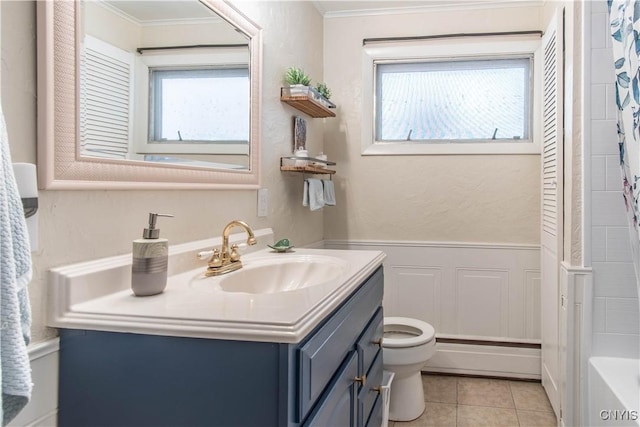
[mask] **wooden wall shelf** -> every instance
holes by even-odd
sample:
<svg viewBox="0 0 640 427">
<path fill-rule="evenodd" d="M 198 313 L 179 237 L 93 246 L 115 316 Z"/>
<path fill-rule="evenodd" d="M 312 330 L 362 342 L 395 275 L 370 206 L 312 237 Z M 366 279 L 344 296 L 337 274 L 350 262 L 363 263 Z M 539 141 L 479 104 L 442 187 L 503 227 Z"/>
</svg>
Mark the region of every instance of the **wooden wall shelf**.
<svg viewBox="0 0 640 427">
<path fill-rule="evenodd" d="M 296 172 L 314 174 L 329 174 L 331 175 L 336 173 L 336 171 L 316 166 L 281 166 L 280 169 L 282 171 Z"/>
<path fill-rule="evenodd" d="M 308 94 L 290 96 L 288 92 L 288 88 L 281 88 L 281 94 L 280 98 L 282 102 L 284 102 L 305 113 L 314 118 L 319 118 L 336 117 L 336 113 L 325 106 Z"/>
<path fill-rule="evenodd" d="M 316 165 L 310 164 L 303 166 L 297 166 L 289 164 L 285 164 L 285 161 L 305 161 L 318 163 L 322 163 L 331 166 L 336 165 L 335 162 L 307 157 L 299 157 L 291 156 L 289 157 L 281 157 L 280 162 L 280 170 L 283 171 L 304 173 L 315 174 L 327 174 L 331 175 L 336 173 L 336 171 L 323 167 Z"/>
</svg>

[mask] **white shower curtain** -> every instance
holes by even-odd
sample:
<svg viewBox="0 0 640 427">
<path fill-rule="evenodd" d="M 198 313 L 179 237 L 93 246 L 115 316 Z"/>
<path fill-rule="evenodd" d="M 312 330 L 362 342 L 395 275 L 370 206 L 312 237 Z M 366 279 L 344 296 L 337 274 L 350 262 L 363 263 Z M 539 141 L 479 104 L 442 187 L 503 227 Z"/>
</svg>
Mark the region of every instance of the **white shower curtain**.
<svg viewBox="0 0 640 427">
<path fill-rule="evenodd" d="M 616 77 L 616 95 L 618 126 L 618 141 L 622 174 L 623 194 L 631 236 L 632 255 L 637 278 L 640 277 L 640 217 L 639 213 L 640 181 L 640 0 L 608 0 L 610 19 L 610 29 L 613 45 L 614 62 Z M 640 283 L 637 279 L 638 290 L 640 290 Z"/>
</svg>

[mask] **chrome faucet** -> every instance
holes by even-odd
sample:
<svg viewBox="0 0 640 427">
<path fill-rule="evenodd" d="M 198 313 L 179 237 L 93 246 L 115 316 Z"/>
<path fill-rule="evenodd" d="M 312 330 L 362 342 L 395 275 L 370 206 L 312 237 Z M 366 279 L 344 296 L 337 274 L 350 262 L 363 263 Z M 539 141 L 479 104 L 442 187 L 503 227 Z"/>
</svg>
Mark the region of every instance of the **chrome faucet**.
<svg viewBox="0 0 640 427">
<path fill-rule="evenodd" d="M 208 262 L 208 267 L 204 276 L 213 276 L 225 274 L 242 268 L 242 264 L 240 260 L 240 255 L 238 251 L 238 246 L 235 244 L 229 248 L 229 235 L 232 228 L 238 226 L 242 227 L 248 235 L 247 242 L 248 245 L 255 245 L 257 241 L 252 230 L 248 224 L 243 221 L 235 220 L 225 226 L 222 236 L 222 245 L 221 250 L 214 249 L 211 257 Z"/>
</svg>

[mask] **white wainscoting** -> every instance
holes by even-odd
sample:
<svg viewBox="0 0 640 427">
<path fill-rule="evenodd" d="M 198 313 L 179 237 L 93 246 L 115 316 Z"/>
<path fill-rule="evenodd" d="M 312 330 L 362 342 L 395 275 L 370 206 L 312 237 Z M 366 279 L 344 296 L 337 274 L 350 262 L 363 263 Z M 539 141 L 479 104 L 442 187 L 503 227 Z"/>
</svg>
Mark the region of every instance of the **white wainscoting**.
<svg viewBox="0 0 640 427">
<path fill-rule="evenodd" d="M 33 390 L 31 399 L 27 406 L 19 413 L 17 417 L 8 424 L 9 427 L 57 427 L 58 397 L 58 372 L 59 340 L 58 338 L 30 345 L 28 348 L 32 371 Z"/>
<path fill-rule="evenodd" d="M 359 241 L 325 240 L 324 247 L 334 249 L 371 249 L 385 252 L 385 295 L 383 304 L 386 316 L 400 316 L 416 318 L 432 324 L 439 339 L 471 340 L 465 343 L 439 342 L 436 356 L 429 361 L 424 370 L 431 371 L 540 379 L 540 249 L 539 245 L 482 244 L 387 241 Z"/>
<path fill-rule="evenodd" d="M 588 362 L 591 351 L 593 284 L 593 274 L 591 268 L 577 267 L 562 262 L 560 268 L 560 287 L 562 295 L 562 301 L 561 332 L 561 349 L 566 349 L 566 354 L 561 355 L 562 363 L 561 370 L 567 377 L 561 380 L 561 407 L 563 408 L 562 425 L 571 426 L 586 425 L 588 394 L 589 387 L 586 386 L 589 372 Z"/>
</svg>

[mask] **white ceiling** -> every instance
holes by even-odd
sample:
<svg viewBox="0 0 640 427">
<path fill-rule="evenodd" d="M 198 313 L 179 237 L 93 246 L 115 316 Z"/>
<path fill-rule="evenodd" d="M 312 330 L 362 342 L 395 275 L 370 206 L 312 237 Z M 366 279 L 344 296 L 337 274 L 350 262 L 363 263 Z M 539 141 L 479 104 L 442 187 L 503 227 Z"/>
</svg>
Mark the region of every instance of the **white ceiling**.
<svg viewBox="0 0 640 427">
<path fill-rule="evenodd" d="M 134 1 L 122 0 L 105 0 L 104 2 L 113 9 L 117 10 L 134 21 L 142 24 L 146 23 L 171 20 L 194 19 L 213 18 L 218 16 L 214 12 L 197 1 L 191 0 L 138 0 Z"/>
</svg>

